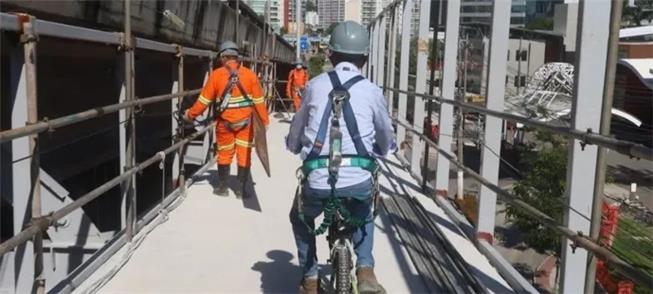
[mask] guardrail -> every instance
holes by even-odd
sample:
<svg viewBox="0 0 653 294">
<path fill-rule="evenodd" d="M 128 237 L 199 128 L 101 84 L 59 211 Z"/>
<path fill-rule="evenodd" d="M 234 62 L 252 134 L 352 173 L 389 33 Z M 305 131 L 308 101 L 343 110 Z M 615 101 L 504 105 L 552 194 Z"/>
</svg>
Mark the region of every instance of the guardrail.
<svg viewBox="0 0 653 294">
<path fill-rule="evenodd" d="M 441 156 L 458 167 L 481 184 L 499 195 L 501 199 L 505 201 L 510 205 L 517 207 L 532 217 L 540 220 L 543 225 L 554 230 L 569 240 L 573 241 L 574 246 L 586 249 L 615 267 L 626 276 L 643 285 L 653 285 L 653 277 L 645 272 L 630 265 L 610 251 L 581 233 L 575 232 L 560 224 L 554 219 L 520 199 L 511 193 L 490 182 L 470 168 L 467 167 L 456 158 L 456 156 L 443 149 L 434 142 L 428 137 L 420 132 L 411 125 L 395 118 L 394 122 L 405 127 L 411 132 L 415 134 L 427 144 L 434 148 Z"/>
<path fill-rule="evenodd" d="M 401 159 L 416 179 L 423 181 L 425 190 L 428 167 L 429 147 L 439 151 L 434 188 L 437 203 L 449 203 L 449 175 L 451 161 L 458 170 L 458 195 L 462 197 L 464 173 L 482 183 L 478 200 L 478 217 L 471 238 L 491 245 L 494 239 L 497 195 L 537 219 L 564 237 L 561 258 L 561 292 L 593 292 L 594 274 L 591 263 L 595 259 L 587 252 L 604 259 L 627 277 L 646 287 L 653 287 L 653 276 L 625 262 L 596 242 L 596 222 L 600 223 L 600 196 L 603 190 L 597 186 L 601 167 L 597 158 L 598 150 L 610 149 L 633 158 L 653 161 L 653 148 L 608 136 L 601 122 L 601 113 L 606 104 L 602 104 L 604 84 L 608 84 L 605 73 L 609 71 L 608 44 L 614 41 L 609 23 L 611 7 L 615 2 L 606 1 L 599 5 L 580 2 L 579 26 L 574 95 L 570 127 L 558 126 L 503 111 L 511 5 L 509 1 L 492 1 L 491 32 L 485 53 L 487 57 L 485 107 L 457 100 L 465 90 L 457 89 L 456 82 L 460 81 L 459 54 L 468 54 L 458 47 L 462 36 L 460 20 L 461 0 L 441 1 L 397 0 L 391 2 L 370 24 L 370 54 L 363 73 L 385 91 L 390 111 L 395 117 L 398 140 L 410 149 L 410 156 L 401 154 Z M 560 224 L 498 187 L 501 139 L 503 120 L 517 122 L 532 127 L 560 134 L 570 139 L 567 188 L 564 224 Z M 463 115 L 454 116 L 454 106 L 460 111 L 483 113 L 482 150 L 480 172 L 476 173 L 460 162 L 462 154 L 455 156 L 448 152 L 453 138 L 457 138 L 459 146 L 464 142 L 454 132 L 454 123 L 464 124 Z M 491 250 L 482 250 L 497 264 L 498 269 L 516 291 L 535 291 L 502 257 Z M 445 36 L 438 95 L 434 95 L 435 82 L 432 70 L 429 82 L 427 65 L 431 56 L 438 58 L 438 41 L 429 49 L 428 45 L 444 29 Z M 439 104 L 439 147 L 424 134 L 426 126 L 430 126 L 434 102 Z M 416 62 L 409 66 L 411 59 L 409 52 L 416 52 Z M 434 14 L 430 6 L 434 3 L 438 3 L 438 11 Z M 431 24 L 433 16 L 438 16 L 435 24 Z M 411 113 L 413 123 L 407 123 Z M 417 5 L 419 13 L 413 13 Z M 417 26 L 417 34 L 412 33 Z M 591 220 L 584 215 L 592 215 Z"/>
<path fill-rule="evenodd" d="M 182 124 L 173 125 L 176 130 L 175 143 L 140 163 L 135 163 L 135 125 L 136 109 L 141 106 L 173 100 L 179 98 L 170 115 L 181 117 L 181 103 L 185 97 L 198 94 L 202 89 L 184 90 L 184 56 L 206 58 L 208 71 L 212 70 L 217 53 L 213 51 L 179 46 L 131 36 L 131 17 L 125 17 L 125 32 L 109 32 L 85 28 L 37 19 L 29 15 L 0 13 L 0 29 L 18 33 L 24 50 L 25 96 L 29 121 L 24 126 L 0 132 L 0 144 L 23 137 L 29 137 L 30 180 L 31 220 L 26 227 L 9 239 L 0 244 L 0 257 L 32 239 L 34 243 L 34 283 L 33 290 L 36 294 L 45 292 L 45 284 L 42 237 L 47 228 L 59 226 L 58 221 L 117 186 L 121 186 L 122 194 L 126 199 L 126 223 L 118 237 L 126 242 L 131 242 L 134 235 L 143 225 L 136 216 L 135 205 L 136 201 L 135 176 L 146 168 L 164 160 L 167 155 L 178 152 L 179 174 L 177 181 L 178 189 L 162 197 L 160 206 L 168 202 L 170 196 L 184 193 L 186 186 L 184 164 L 185 149 L 191 141 L 207 133 L 214 128 L 214 123 L 206 125 L 198 131 L 187 136 Z M 61 208 L 43 215 L 41 211 L 40 183 L 39 134 L 111 114 L 124 111 L 126 127 L 125 144 L 125 160 L 122 173 Z M 38 57 L 36 49 L 39 36 L 45 36 L 111 45 L 116 45 L 124 57 L 124 102 L 99 107 L 57 118 L 39 120 L 37 106 L 36 61 Z M 137 98 L 134 94 L 134 49 L 141 49 L 173 54 L 177 63 L 177 87 L 174 93 L 143 98 Z M 261 52 L 262 58 L 242 57 L 243 62 L 251 64 L 263 75 L 264 88 L 268 89 L 273 86 L 276 73 L 276 65 L 285 61 L 267 58 L 267 52 Z M 209 146 L 204 160 L 210 163 L 212 150 Z M 125 1 L 125 15 L 130 16 L 130 1 Z"/>
</svg>

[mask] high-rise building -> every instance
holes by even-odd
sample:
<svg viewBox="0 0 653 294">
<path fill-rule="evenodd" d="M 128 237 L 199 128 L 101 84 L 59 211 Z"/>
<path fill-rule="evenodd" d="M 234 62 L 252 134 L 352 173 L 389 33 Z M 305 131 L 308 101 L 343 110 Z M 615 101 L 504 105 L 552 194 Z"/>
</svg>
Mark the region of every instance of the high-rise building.
<svg viewBox="0 0 653 294">
<path fill-rule="evenodd" d="M 345 0 L 318 0 L 317 4 L 318 8 L 318 14 L 320 18 L 320 26 L 325 29 L 329 27 L 333 23 L 335 23 L 343 21 L 345 16 Z"/>
<path fill-rule="evenodd" d="M 284 2 L 285 8 L 284 12 L 285 16 L 285 21 L 284 25 L 288 30 L 289 32 L 294 33 L 296 27 L 296 0 L 283 0 Z M 303 23 L 305 20 L 307 9 L 306 11 L 307 5 L 307 0 L 299 0 L 300 2 L 302 15 L 300 22 L 300 29 L 304 28 L 303 27 Z"/>
<path fill-rule="evenodd" d="M 285 4 L 287 8 L 286 18 L 288 22 L 295 22 L 295 18 L 296 12 L 295 14 L 296 6 L 296 0 L 284 0 Z M 302 20 L 303 20 L 306 14 L 307 10 L 307 0 L 300 0 L 301 9 L 302 15 Z"/>
<path fill-rule="evenodd" d="M 306 25 L 311 27 L 315 27 L 319 26 L 319 15 L 314 11 L 307 11 L 305 15 L 305 21 Z"/>
<path fill-rule="evenodd" d="M 557 4 L 563 4 L 565 0 L 528 0 L 526 3 L 526 23 L 527 23 L 535 19 L 542 18 L 548 18 L 552 19 L 554 15 L 554 9 Z"/>
<path fill-rule="evenodd" d="M 492 7 L 493 1 L 489 0 L 462 0 L 461 5 L 461 13 L 460 15 L 462 24 L 479 23 L 490 24 L 492 16 Z M 511 21 L 510 19 L 511 26 L 523 26 L 526 22 L 526 12 L 527 0 L 512 0 L 511 17 Z"/>
<path fill-rule="evenodd" d="M 358 23 L 362 23 L 362 7 L 363 9 L 362 3 L 366 0 L 345 0 L 345 12 L 344 21 L 354 21 Z"/>
<path fill-rule="evenodd" d="M 244 0 L 243 2 L 246 4 L 259 15 L 265 19 L 266 7 L 266 2 L 269 2 L 269 18 L 271 27 L 273 28 L 275 32 L 279 33 L 281 28 L 284 24 L 286 18 L 284 13 L 284 0 Z"/>
<path fill-rule="evenodd" d="M 381 6 L 381 1 L 377 0 L 362 0 L 361 18 L 362 24 L 366 26 L 372 22 L 378 14 L 377 6 Z"/>
</svg>

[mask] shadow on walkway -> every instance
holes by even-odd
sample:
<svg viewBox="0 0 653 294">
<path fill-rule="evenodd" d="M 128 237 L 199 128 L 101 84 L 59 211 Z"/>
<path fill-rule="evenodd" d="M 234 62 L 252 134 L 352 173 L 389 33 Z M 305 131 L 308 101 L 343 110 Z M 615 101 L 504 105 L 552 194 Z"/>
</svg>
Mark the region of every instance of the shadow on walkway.
<svg viewBox="0 0 653 294">
<path fill-rule="evenodd" d="M 266 255 L 272 261 L 260 261 L 254 264 L 251 269 L 261 273 L 261 283 L 260 288 L 263 293 L 297 293 L 301 274 L 300 267 L 290 262 L 294 256 L 290 253 L 282 250 L 271 250 Z"/>
<path fill-rule="evenodd" d="M 255 187 L 256 185 L 250 174 L 248 182 L 245 188 L 246 192 L 251 197 L 242 199 L 243 205 L 245 208 L 260 212 L 262 212 L 262 210 Z M 214 189 L 218 187 L 218 175 L 217 170 L 209 170 L 203 175 L 198 177 L 196 181 L 202 181 L 206 180 Z M 227 184 L 231 192 L 229 197 L 234 197 L 234 192 L 238 187 L 239 183 L 236 175 L 231 175 L 227 180 Z"/>
</svg>

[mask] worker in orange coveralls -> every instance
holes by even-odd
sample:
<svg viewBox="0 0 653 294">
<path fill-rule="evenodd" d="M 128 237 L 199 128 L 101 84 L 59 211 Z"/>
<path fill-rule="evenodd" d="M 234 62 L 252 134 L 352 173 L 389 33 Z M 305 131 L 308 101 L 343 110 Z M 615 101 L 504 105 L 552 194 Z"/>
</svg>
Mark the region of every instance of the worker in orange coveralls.
<svg viewBox="0 0 653 294">
<path fill-rule="evenodd" d="M 237 157 L 239 186 L 234 191 L 237 198 L 246 198 L 250 196 L 246 194 L 245 187 L 250 176 L 251 156 L 254 135 L 253 126 L 253 115 L 258 115 L 262 123 L 267 127 L 269 120 L 262 89 L 255 73 L 240 63 L 238 46 L 233 42 L 225 40 L 220 47 L 219 54 L 222 66 L 212 72 L 199 97 L 192 107 L 185 112 L 184 119 L 191 122 L 205 111 L 211 103 L 215 102 L 217 113 L 216 124 L 218 177 L 218 185 L 214 190 L 214 194 L 221 196 L 228 196 L 227 180 L 230 172 L 230 166 L 235 153 Z"/>
<path fill-rule="evenodd" d="M 286 92 L 287 96 L 292 98 L 295 111 L 296 112 L 298 111 L 301 105 L 301 95 L 309 79 L 309 75 L 307 71 L 303 66 L 302 60 L 297 60 L 294 64 L 295 68 L 290 71 L 286 88 Z"/>
</svg>

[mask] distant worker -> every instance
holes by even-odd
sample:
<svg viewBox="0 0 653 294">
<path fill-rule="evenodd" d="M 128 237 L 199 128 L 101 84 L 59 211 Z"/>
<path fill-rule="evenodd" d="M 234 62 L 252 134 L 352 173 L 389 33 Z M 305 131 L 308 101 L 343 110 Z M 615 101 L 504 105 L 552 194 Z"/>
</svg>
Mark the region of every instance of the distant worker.
<svg viewBox="0 0 653 294">
<path fill-rule="evenodd" d="M 306 69 L 305 69 L 301 60 L 297 60 L 293 65 L 296 66 L 289 73 L 286 91 L 287 96 L 292 98 L 295 112 L 299 111 L 301 104 L 302 94 L 307 83 L 309 79 L 309 75 Z"/>
<path fill-rule="evenodd" d="M 374 229 L 372 206 L 376 191 L 376 158 L 396 151 L 396 143 L 391 120 L 382 90 L 361 75 L 361 69 L 367 61 L 369 46 L 369 35 L 365 27 L 355 22 L 347 21 L 335 26 L 329 42 L 330 59 L 335 68 L 312 79 L 307 85 L 302 106 L 293 119 L 286 141 L 287 149 L 301 156 L 303 164 L 301 184 L 290 212 L 290 218 L 298 251 L 298 259 L 303 275 L 300 289 L 301 293 L 318 293 L 318 266 L 316 254 L 315 218 L 324 211 L 325 205 L 335 197 L 350 199 L 342 205 L 354 219 L 365 220 L 363 225 L 355 228 L 352 241 L 355 245 L 357 285 L 358 293 L 386 293 L 374 274 L 375 261 L 372 254 Z M 331 171 L 331 150 L 337 150 L 341 156 L 340 167 L 334 176 Z M 335 117 L 339 117 L 337 126 L 331 120 Z"/>
<path fill-rule="evenodd" d="M 228 196 L 227 182 L 230 172 L 230 166 L 235 153 L 237 158 L 239 186 L 234 191 L 238 198 L 245 198 L 251 196 L 246 194 L 245 188 L 250 176 L 251 156 L 254 135 L 253 128 L 253 115 L 257 115 L 266 127 L 269 123 L 268 113 L 264 101 L 263 92 L 259 81 L 255 73 L 241 64 L 237 45 L 230 41 L 225 41 L 220 45 L 219 54 L 222 66 L 212 72 L 199 97 L 192 107 L 185 112 L 184 119 L 190 122 L 203 113 L 211 103 L 215 101 L 216 113 L 217 157 L 218 171 L 218 185 L 214 190 L 214 194 L 221 196 Z"/>
</svg>

